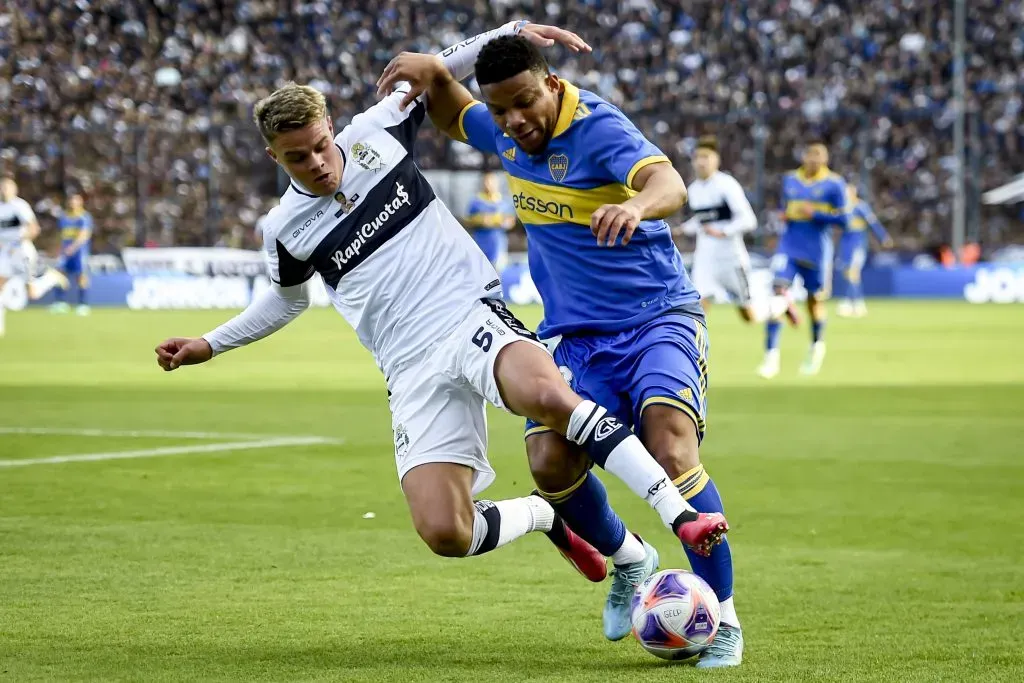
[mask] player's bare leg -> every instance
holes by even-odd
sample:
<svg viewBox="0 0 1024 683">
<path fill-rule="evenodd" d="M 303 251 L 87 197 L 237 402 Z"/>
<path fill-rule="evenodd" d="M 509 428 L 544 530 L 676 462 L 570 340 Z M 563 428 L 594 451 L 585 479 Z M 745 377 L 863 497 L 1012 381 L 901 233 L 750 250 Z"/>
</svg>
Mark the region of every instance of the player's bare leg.
<svg viewBox="0 0 1024 683">
<path fill-rule="evenodd" d="M 731 551 L 724 537 L 725 528 L 721 500 L 716 488 L 700 462 L 697 426 L 691 417 L 677 408 L 668 405 L 652 404 L 643 411 L 641 433 L 645 445 L 670 476 L 682 495 L 701 510 L 715 510 L 719 512 L 703 515 L 711 524 L 717 516 L 723 523 L 721 532 L 709 539 L 707 548 L 709 556 L 688 553 L 693 570 L 710 584 L 718 596 L 722 607 L 721 639 L 701 655 L 698 665 L 704 669 L 739 665 L 742 659 L 743 645 L 742 635 L 732 596 L 732 566 Z"/>
<path fill-rule="evenodd" d="M 424 464 L 413 468 L 402 478 L 402 485 L 416 531 L 431 550 L 438 555 L 448 557 L 463 557 L 482 554 L 508 543 L 532 531 L 550 531 L 554 518 L 554 512 L 549 504 L 538 496 L 496 501 L 473 501 L 471 493 L 474 472 L 470 467 L 453 463 L 437 462 Z"/>
<path fill-rule="evenodd" d="M 522 341 L 507 345 L 498 355 L 494 370 L 503 401 L 510 411 L 551 428 L 585 451 L 591 460 L 620 479 L 659 514 L 664 524 L 681 537 L 686 536 L 697 551 L 701 550 L 712 530 L 701 533 L 693 530 L 702 527 L 699 516 L 670 483 L 664 469 L 654 461 L 639 439 L 604 408 L 582 398 L 568 386 L 549 354 L 538 346 Z"/>
<path fill-rule="evenodd" d="M 637 586 L 658 569 L 659 557 L 655 549 L 627 530 L 610 507 L 603 487 L 590 471 L 590 460 L 580 449 L 552 431 L 529 434 L 527 438 L 527 452 L 533 477 L 544 497 L 573 519 L 578 533 L 613 560 L 613 580 L 602 614 L 603 631 L 606 638 L 615 641 L 627 636 L 631 630 L 630 603 Z M 559 549 L 566 555 L 558 538 L 551 538 Z M 602 554 L 601 565 L 602 578 L 606 568 Z"/>
<path fill-rule="evenodd" d="M 822 331 L 827 318 L 827 308 L 825 302 L 825 296 L 820 294 L 809 294 L 807 301 L 807 307 L 811 322 L 812 330 L 812 342 L 807 356 L 800 369 L 801 374 L 808 375 L 816 375 L 820 371 L 826 352 L 825 342 L 822 338 Z"/>
</svg>

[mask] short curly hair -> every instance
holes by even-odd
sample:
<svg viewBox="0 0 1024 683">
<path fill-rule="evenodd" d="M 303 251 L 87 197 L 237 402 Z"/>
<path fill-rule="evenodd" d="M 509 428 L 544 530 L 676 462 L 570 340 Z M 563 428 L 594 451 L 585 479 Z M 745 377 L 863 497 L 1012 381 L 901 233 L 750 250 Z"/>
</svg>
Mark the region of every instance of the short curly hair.
<svg viewBox="0 0 1024 683">
<path fill-rule="evenodd" d="M 475 76 L 480 86 L 501 82 L 524 71 L 531 71 L 544 77 L 550 73 L 547 62 L 537 47 L 521 36 L 502 36 L 491 41 L 482 48 L 475 63 Z"/>
</svg>

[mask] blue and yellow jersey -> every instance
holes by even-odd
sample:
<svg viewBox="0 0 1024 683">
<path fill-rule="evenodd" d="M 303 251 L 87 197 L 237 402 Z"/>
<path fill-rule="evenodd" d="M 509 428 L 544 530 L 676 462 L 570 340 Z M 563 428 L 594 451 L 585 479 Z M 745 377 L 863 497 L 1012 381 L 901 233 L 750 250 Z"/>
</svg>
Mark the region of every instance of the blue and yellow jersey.
<svg viewBox="0 0 1024 683">
<path fill-rule="evenodd" d="M 88 251 L 93 227 L 92 216 L 87 212 L 83 211 L 78 213 L 62 212 L 58 219 L 58 228 L 60 232 L 62 249 L 66 248 L 81 238 L 87 239 L 79 251 Z"/>
<path fill-rule="evenodd" d="M 600 247 L 590 229 L 591 214 L 602 205 L 621 203 L 636 194 L 631 184 L 637 172 L 649 164 L 669 161 L 617 108 L 595 95 L 562 80 L 564 90 L 559 116 L 549 146 L 540 154 L 528 155 L 497 127 L 484 104 L 472 101 L 460 114 L 459 127 L 462 139 L 481 151 L 499 154 L 508 178 L 516 213 L 527 230 L 530 273 L 543 299 L 545 316 L 537 332 L 544 337 L 592 332 L 613 333 L 636 327 L 674 308 L 700 318 L 699 296 L 688 277 L 664 220 L 643 221 L 627 246 Z"/>
<path fill-rule="evenodd" d="M 467 221 L 470 227 L 477 229 L 502 229 L 508 218 L 514 217 L 514 210 L 510 203 L 500 194 L 489 195 L 484 193 L 480 193 L 470 202 L 467 212 Z"/>
<path fill-rule="evenodd" d="M 815 177 L 807 176 L 801 168 L 784 176 L 782 190 L 782 209 L 785 213 L 786 229 L 780 241 L 779 252 L 783 253 L 793 261 L 817 265 L 831 258 L 832 250 L 831 228 L 845 229 L 848 223 L 846 185 L 842 177 L 824 168 Z"/>
<path fill-rule="evenodd" d="M 864 200 L 858 200 L 856 204 L 851 208 L 848 226 L 844 238 L 848 235 L 857 235 L 863 239 L 866 245 L 866 232 L 869 228 L 871 232 L 879 242 L 885 242 L 889 240 L 889 235 L 876 216 L 869 205 Z"/>
</svg>

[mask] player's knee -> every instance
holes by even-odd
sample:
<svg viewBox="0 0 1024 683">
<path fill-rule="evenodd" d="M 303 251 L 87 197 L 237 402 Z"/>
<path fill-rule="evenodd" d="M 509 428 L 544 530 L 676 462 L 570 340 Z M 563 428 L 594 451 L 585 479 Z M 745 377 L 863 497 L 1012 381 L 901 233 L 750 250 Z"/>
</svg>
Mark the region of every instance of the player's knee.
<svg viewBox="0 0 1024 683">
<path fill-rule="evenodd" d="M 573 449 L 568 443 L 554 432 L 531 436 L 527 440 L 527 453 L 532 477 L 540 490 L 547 493 L 555 493 L 564 491 L 577 481 L 587 467 L 586 458 L 577 449 Z"/>
<path fill-rule="evenodd" d="M 642 429 L 644 445 L 655 459 L 663 468 L 674 479 L 691 470 L 699 465 L 699 442 L 697 426 L 689 416 L 675 408 L 655 405 L 650 407 L 644 412 Z"/>
<path fill-rule="evenodd" d="M 532 414 L 527 416 L 544 425 L 556 429 L 562 429 L 568 422 L 569 417 L 580 399 L 569 387 L 557 370 L 534 377 L 528 380 L 532 406 Z"/>
<path fill-rule="evenodd" d="M 416 520 L 416 531 L 433 553 L 445 557 L 465 557 L 468 553 L 472 543 L 473 516 L 471 512 L 465 520 L 466 515 L 455 514 L 451 515 L 428 515 Z"/>
</svg>

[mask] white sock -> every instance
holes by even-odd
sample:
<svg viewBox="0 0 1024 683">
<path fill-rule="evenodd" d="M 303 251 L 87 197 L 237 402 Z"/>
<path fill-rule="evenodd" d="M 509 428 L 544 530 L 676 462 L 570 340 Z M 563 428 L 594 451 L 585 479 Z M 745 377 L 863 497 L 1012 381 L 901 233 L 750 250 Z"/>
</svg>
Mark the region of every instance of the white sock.
<svg viewBox="0 0 1024 683">
<path fill-rule="evenodd" d="M 637 495 L 644 499 L 657 512 L 666 526 L 671 528 L 672 524 L 684 510 L 696 511 L 683 498 L 670 479 L 665 471 L 650 454 L 635 435 L 630 435 L 617 446 L 608 457 L 604 468 L 621 479 Z"/>
<path fill-rule="evenodd" d="M 29 291 L 31 299 L 37 299 L 41 298 L 52 289 L 60 284 L 60 279 L 53 270 L 49 270 L 42 275 L 32 280 L 29 286 Z"/>
<path fill-rule="evenodd" d="M 554 511 L 550 504 L 538 496 L 527 497 L 497 501 L 476 501 L 473 529 L 473 538 L 467 556 L 483 554 L 509 543 L 528 533 L 535 531 L 547 532 L 551 530 L 554 520 Z"/>
<path fill-rule="evenodd" d="M 788 298 L 784 295 L 773 295 L 769 302 L 769 306 L 768 315 L 770 319 L 779 320 L 784 316 L 789 306 Z"/>
<path fill-rule="evenodd" d="M 734 605 L 734 598 L 731 597 L 720 603 L 721 607 L 720 609 L 721 621 L 722 622 L 737 628 L 741 627 Z"/>
<path fill-rule="evenodd" d="M 646 556 L 646 551 L 640 540 L 634 535 L 627 530 L 625 538 L 622 545 L 611 557 L 614 565 L 621 566 L 642 561 Z"/>
</svg>

